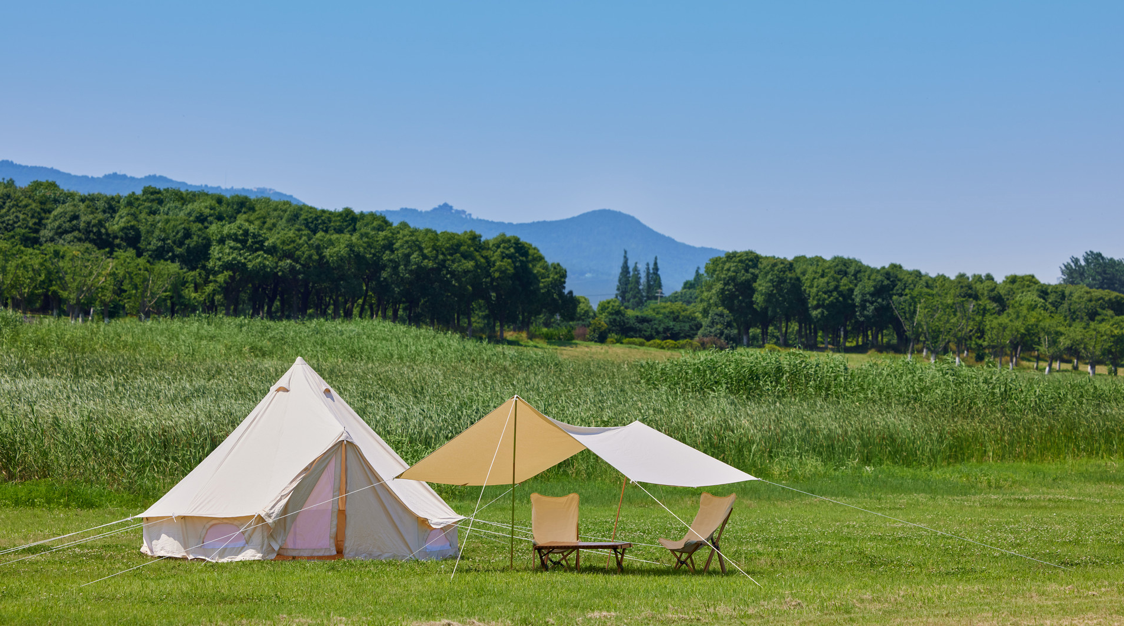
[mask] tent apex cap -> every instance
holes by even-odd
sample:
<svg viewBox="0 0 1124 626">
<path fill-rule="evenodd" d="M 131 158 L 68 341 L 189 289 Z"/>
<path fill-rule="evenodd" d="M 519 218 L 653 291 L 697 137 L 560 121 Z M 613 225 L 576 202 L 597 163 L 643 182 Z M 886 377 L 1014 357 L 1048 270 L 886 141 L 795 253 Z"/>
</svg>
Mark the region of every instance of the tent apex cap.
<svg viewBox="0 0 1124 626">
<path fill-rule="evenodd" d="M 305 361 L 302 357 L 298 356 L 295 361 L 295 364 L 304 363 L 305 363 Z"/>
</svg>

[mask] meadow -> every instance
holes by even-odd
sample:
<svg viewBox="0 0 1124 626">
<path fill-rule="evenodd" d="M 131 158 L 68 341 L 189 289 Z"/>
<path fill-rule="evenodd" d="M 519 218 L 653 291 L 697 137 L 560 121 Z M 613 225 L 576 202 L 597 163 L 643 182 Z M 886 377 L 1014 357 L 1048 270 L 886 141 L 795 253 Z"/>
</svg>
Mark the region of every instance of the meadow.
<svg viewBox="0 0 1124 626">
<path fill-rule="evenodd" d="M 89 482 L 149 495 L 164 491 L 203 459 L 253 407 L 297 356 L 304 356 L 408 463 L 416 461 L 516 393 L 554 419 L 586 426 L 624 425 L 636 419 L 755 475 L 787 478 L 838 469 L 882 465 L 933 467 L 969 461 L 1050 461 L 1117 457 L 1124 441 L 1124 382 L 1111 377 L 1054 376 L 888 360 L 849 369 L 840 357 L 751 351 L 700 354 L 667 360 L 609 358 L 605 355 L 667 354 L 627 347 L 567 357 L 565 348 L 493 345 L 448 334 L 377 321 L 293 323 L 202 317 L 189 320 L 79 324 L 47 320 L 32 324 L 3 324 L 0 342 L 0 476 L 9 481 L 42 479 Z M 581 455 L 552 471 L 550 476 L 615 479 L 592 455 Z"/>
<path fill-rule="evenodd" d="M 527 547 L 520 546 L 517 571 L 507 572 L 507 538 L 478 532 L 467 544 L 456 578 L 449 579 L 453 563 L 332 562 L 207 564 L 145 559 L 137 530 L 15 563 L 0 563 L 0 623 L 443 623 L 664 623 L 681 622 L 1122 623 L 1124 476 L 1117 466 L 1124 429 L 1124 384 L 1110 378 L 987 371 L 878 359 L 847 368 L 829 355 L 751 352 L 678 356 L 643 348 L 531 343 L 494 345 L 437 332 L 381 322 L 277 322 L 201 317 L 186 320 L 77 325 L 47 320 L 29 324 L 0 322 L 0 549 L 123 518 L 141 510 L 203 459 L 253 407 L 297 356 L 303 356 L 409 462 L 420 458 L 516 392 L 552 418 L 583 425 L 619 425 L 638 419 L 757 476 L 1056 564 L 1058 569 L 761 483 L 737 485 L 738 503 L 725 543 L 730 554 L 762 587 L 739 575 L 671 575 L 666 550 L 640 545 L 632 553 L 624 576 L 602 571 L 533 573 Z M 582 534 L 609 536 L 621 477 L 587 452 L 518 488 L 517 525 L 529 526 L 528 493 L 582 493 Z M 628 487 L 619 536 L 644 544 L 682 535 L 683 529 L 639 489 Z M 682 517 L 693 516 L 699 492 L 664 488 L 652 491 Z M 456 511 L 471 513 L 479 490 L 437 486 Z M 506 497 L 480 516 L 494 522 L 506 520 Z M 86 587 L 80 584 L 147 562 L 143 569 Z M 489 487 L 485 502 L 504 491 Z"/>
</svg>

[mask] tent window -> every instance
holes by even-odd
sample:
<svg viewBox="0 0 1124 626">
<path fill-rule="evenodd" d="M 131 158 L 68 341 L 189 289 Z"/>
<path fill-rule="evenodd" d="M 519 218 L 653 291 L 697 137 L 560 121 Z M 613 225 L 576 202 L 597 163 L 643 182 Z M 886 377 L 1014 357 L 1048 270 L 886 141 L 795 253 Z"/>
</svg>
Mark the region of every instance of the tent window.
<svg viewBox="0 0 1124 626">
<path fill-rule="evenodd" d="M 218 523 L 210 525 L 205 534 L 202 548 L 206 549 L 237 548 L 246 546 L 246 541 L 238 526 L 226 523 Z"/>
<path fill-rule="evenodd" d="M 336 461 L 334 457 L 325 468 L 304 505 L 304 509 L 297 514 L 296 519 L 285 540 L 283 548 L 302 550 L 303 549 L 324 549 L 332 546 L 330 536 Z"/>
</svg>

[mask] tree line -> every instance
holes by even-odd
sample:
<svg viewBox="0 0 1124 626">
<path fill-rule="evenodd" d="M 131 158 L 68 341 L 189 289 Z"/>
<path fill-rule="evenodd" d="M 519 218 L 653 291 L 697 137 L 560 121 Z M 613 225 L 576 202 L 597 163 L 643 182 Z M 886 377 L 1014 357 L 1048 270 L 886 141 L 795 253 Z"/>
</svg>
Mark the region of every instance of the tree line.
<svg viewBox="0 0 1124 626">
<path fill-rule="evenodd" d="M 67 192 L 51 182 L 34 182 L 22 188 L 10 180 L 0 182 L 0 303 L 24 313 L 65 314 L 75 321 L 91 318 L 170 316 L 199 313 L 294 319 L 310 316 L 338 318 L 373 317 L 459 329 L 472 335 L 476 323 L 503 336 L 506 329 L 573 320 L 580 300 L 565 289 L 566 269 L 546 260 L 536 247 L 513 236 L 500 235 L 486 240 L 474 232 L 452 233 L 391 224 L 382 214 L 324 210 L 283 201 L 149 187 L 126 196 Z"/>
<path fill-rule="evenodd" d="M 1124 356 L 1124 294 L 1087 285 L 1124 286 L 1113 281 L 1124 276 L 1124 263 L 1090 251 L 1081 260 L 1075 257 L 1062 267 L 1063 282 L 1045 285 L 1032 276 L 1011 275 L 999 282 L 990 275 L 931 276 L 894 264 L 876 269 L 851 258 L 796 257 L 792 259 L 764 256 L 751 251 L 740 251 L 713 258 L 678 290 L 658 303 L 650 302 L 634 309 L 621 297 L 601 302 L 588 328 L 595 338 L 620 341 L 631 336 L 652 339 L 714 338 L 722 345 L 785 345 L 841 350 L 850 345 L 860 349 L 894 349 L 910 356 L 918 352 L 932 360 L 948 355 L 958 364 L 967 356 L 1013 367 L 1028 354 L 1049 373 L 1060 366 L 1062 359 L 1071 359 L 1075 370 L 1084 361 L 1092 375 L 1098 362 L 1110 365 L 1115 373 Z"/>
</svg>

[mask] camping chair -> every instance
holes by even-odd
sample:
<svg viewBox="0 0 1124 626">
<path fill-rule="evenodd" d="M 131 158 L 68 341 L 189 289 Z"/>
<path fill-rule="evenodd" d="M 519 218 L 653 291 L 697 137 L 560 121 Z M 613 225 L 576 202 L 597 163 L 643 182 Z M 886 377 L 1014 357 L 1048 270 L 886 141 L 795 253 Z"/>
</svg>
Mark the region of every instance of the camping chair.
<svg viewBox="0 0 1124 626">
<path fill-rule="evenodd" d="M 692 572 L 696 571 L 693 556 L 696 551 L 710 543 L 712 549 L 703 570 L 706 573 L 716 552 L 722 572 L 726 574 L 726 567 L 719 543 L 722 534 L 732 512 L 736 494 L 732 494 L 724 498 L 717 497 L 707 493 L 702 493 L 700 501 L 700 508 L 684 538 L 677 541 L 660 538 L 658 542 L 670 551 L 677 561 L 674 570 L 687 565 Z"/>
<path fill-rule="evenodd" d="M 532 505 L 532 519 L 533 549 L 537 554 L 544 570 L 549 570 L 551 566 L 569 564 L 568 560 L 571 555 L 575 556 L 574 569 L 580 569 L 580 547 L 578 527 L 579 513 L 579 495 L 575 493 L 560 497 L 550 497 L 532 493 L 530 497 Z"/>
</svg>

